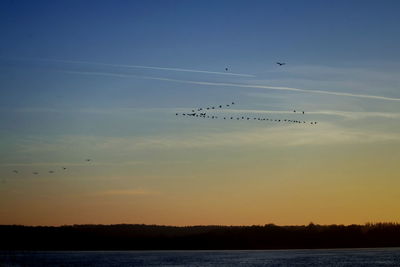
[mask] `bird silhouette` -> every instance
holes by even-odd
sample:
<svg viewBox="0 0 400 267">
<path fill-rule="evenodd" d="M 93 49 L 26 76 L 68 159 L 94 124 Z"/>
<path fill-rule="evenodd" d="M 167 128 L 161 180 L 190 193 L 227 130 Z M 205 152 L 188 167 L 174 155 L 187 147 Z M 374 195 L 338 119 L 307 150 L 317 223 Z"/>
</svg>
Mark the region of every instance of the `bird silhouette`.
<svg viewBox="0 0 400 267">
<path fill-rule="evenodd" d="M 286 64 L 287 63 L 281 62 L 276 62 L 276 64 L 279 64 L 277 65 L 282 66 Z"/>
<path fill-rule="evenodd" d="M 17 170 L 13 170 L 14 173 L 18 173 L 18 171 Z"/>
<path fill-rule="evenodd" d="M 62 167 L 63 171 L 64 170 L 68 169 L 66 167 Z"/>
</svg>

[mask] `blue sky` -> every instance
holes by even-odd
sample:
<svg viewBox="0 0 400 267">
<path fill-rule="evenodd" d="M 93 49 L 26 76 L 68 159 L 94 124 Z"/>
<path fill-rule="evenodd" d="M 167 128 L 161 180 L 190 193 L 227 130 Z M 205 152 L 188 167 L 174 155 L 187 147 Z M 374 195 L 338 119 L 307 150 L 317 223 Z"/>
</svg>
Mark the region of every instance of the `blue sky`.
<svg viewBox="0 0 400 267">
<path fill-rule="evenodd" d="M 9 218 L 2 223 L 50 224 L 71 223 L 114 223 L 127 222 L 179 224 L 254 224 L 266 221 L 289 224 L 314 222 L 333 223 L 362 223 L 366 221 L 399 220 L 398 205 L 389 206 L 384 212 L 377 206 L 368 211 L 367 205 L 395 203 L 396 165 L 394 161 L 399 155 L 400 86 L 399 19 L 400 3 L 395 1 L 53 1 L 1 1 L 0 6 L 0 169 L 2 197 L 0 213 Z M 236 101 L 236 107 L 218 112 L 219 116 L 264 116 L 319 121 L 318 127 L 189 119 L 174 115 L 201 106 L 226 104 Z M 82 210 L 66 204 L 73 196 L 97 211 L 81 217 Z M 75 216 L 52 218 L 46 212 L 54 208 L 51 203 L 57 203 Z M 32 171 L 46 172 L 61 165 L 70 167 L 68 172 L 32 177 Z M 121 196 L 142 202 L 142 207 L 124 207 Z M 110 209 L 119 211 L 111 217 L 96 204 L 99 200 Z M 35 209 L 41 216 L 32 215 L 23 208 L 30 202 L 36 203 Z M 331 208 L 330 213 L 321 213 L 315 199 Z M 126 214 L 132 209 L 142 217 L 134 219 Z M 255 208 L 245 207 L 246 201 L 259 201 Z M 305 118 L 293 113 L 293 109 L 306 111 Z M 172 219 L 161 213 L 161 208 L 176 216 Z M 95 158 L 91 166 L 82 161 L 87 157 Z M 276 196 L 276 188 L 290 195 Z M 284 67 L 276 66 L 277 61 L 288 62 Z M 209 203 L 221 203 L 208 211 Z M 201 215 L 191 214 L 193 208 L 199 209 Z M 17 176 L 11 172 L 15 167 L 21 170 Z M 299 210 L 304 210 L 305 218 L 295 213 Z M 280 208 L 271 207 L 268 203 L 278 203 Z M 11 208 L 17 210 L 16 215 L 10 216 Z"/>
<path fill-rule="evenodd" d="M 242 1 L 115 1 L 111 4 L 107 1 L 71 1 L 60 3 L 49 1 L 30 2 L 26 1 L 3 1 L 2 6 L 1 26 L 3 38 L 1 49 L 1 57 L 25 57 L 56 58 L 121 63 L 140 62 L 150 65 L 163 65 L 210 66 L 210 61 L 215 64 L 233 64 L 237 62 L 248 67 L 258 62 L 257 67 L 265 61 L 275 61 L 277 57 L 295 62 L 307 62 L 316 64 L 346 62 L 361 60 L 397 61 L 399 56 L 396 52 L 398 11 L 399 5 L 398 1 L 386 1 L 382 3 L 375 1 L 338 1 L 334 2 L 318 1 L 252 1 L 246 4 Z"/>
</svg>

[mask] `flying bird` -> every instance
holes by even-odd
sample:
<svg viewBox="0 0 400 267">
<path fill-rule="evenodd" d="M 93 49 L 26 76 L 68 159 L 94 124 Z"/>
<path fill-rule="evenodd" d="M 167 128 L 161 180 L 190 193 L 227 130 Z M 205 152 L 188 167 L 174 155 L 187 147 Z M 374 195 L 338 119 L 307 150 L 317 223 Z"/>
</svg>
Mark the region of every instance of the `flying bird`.
<svg viewBox="0 0 400 267">
<path fill-rule="evenodd" d="M 64 170 L 68 169 L 66 167 L 62 167 L 63 171 Z"/>
<path fill-rule="evenodd" d="M 282 66 L 286 64 L 287 63 L 281 62 L 276 62 L 276 64 L 279 64 L 277 65 Z"/>
<path fill-rule="evenodd" d="M 92 160 L 90 159 L 86 159 L 87 162 L 90 162 Z"/>
<path fill-rule="evenodd" d="M 228 71 L 228 68 L 226 66 L 225 71 Z"/>
<path fill-rule="evenodd" d="M 33 172 L 34 175 L 38 175 L 38 172 Z"/>
</svg>

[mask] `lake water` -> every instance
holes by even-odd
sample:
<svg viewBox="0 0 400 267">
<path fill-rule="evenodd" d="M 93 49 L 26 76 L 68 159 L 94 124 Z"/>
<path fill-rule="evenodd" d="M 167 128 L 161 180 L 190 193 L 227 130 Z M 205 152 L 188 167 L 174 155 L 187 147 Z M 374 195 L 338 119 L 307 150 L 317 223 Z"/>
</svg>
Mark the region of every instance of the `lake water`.
<svg viewBox="0 0 400 267">
<path fill-rule="evenodd" d="M 95 251 L 73 252 L 69 251 L 55 252 L 10 252 L 0 251 L 0 266 L 77 266 L 81 267 L 88 266 L 192 266 L 308 266 L 400 266 L 400 248 L 379 248 L 375 249 L 330 249 L 308 250 L 277 250 L 243 251 L 110 251 Z"/>
</svg>

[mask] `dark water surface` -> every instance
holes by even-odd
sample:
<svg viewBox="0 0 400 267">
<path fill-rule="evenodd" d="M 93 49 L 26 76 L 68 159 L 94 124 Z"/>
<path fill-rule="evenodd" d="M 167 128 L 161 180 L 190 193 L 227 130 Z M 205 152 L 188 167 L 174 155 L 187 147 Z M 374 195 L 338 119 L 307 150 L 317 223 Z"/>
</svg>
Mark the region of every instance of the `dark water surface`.
<svg viewBox="0 0 400 267">
<path fill-rule="evenodd" d="M 0 266 L 118 266 L 400 266 L 400 248 L 377 248 L 375 249 L 329 249 L 307 250 L 270 250 L 248 251 L 94 251 L 74 252 L 70 251 L 52 252 L 14 252 L 0 251 Z"/>
</svg>

